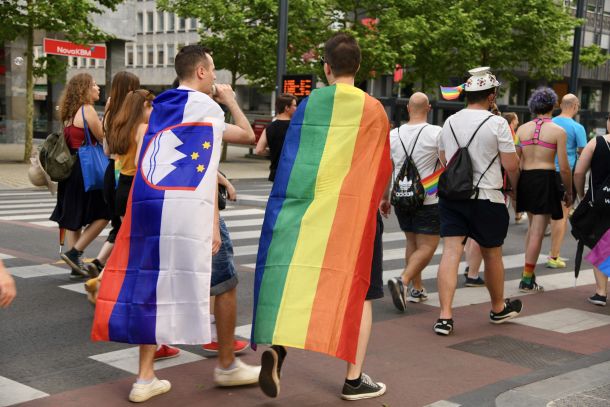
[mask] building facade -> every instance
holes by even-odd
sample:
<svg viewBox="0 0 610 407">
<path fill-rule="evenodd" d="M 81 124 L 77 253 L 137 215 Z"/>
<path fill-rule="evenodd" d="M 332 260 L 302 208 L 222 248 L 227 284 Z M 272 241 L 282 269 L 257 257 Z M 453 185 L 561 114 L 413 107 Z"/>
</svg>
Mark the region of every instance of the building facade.
<svg viewBox="0 0 610 407">
<path fill-rule="evenodd" d="M 115 35 L 116 39 L 106 44 L 109 58 L 105 61 L 68 56 L 68 79 L 79 72 L 87 72 L 93 76 L 102 89 L 102 103 L 97 107 L 101 110 L 107 93 L 106 84 L 116 72 L 124 69 L 138 75 L 143 86 L 157 93 L 169 87 L 175 78 L 173 63 L 174 57 L 181 47 L 199 42 L 199 31 L 202 27 L 196 19 L 179 17 L 171 13 L 158 10 L 154 0 L 127 0 L 118 7 L 117 11 L 94 17 L 94 22 L 104 30 Z M 25 63 L 17 63 L 23 60 L 25 47 L 22 39 L 8 44 L 0 44 L 0 142 L 19 142 L 23 139 L 25 111 Z M 596 68 L 580 67 L 578 95 L 585 111 L 581 116 L 588 128 L 599 129 L 605 127 L 604 112 L 610 111 L 610 64 L 606 63 Z M 582 46 L 596 44 L 606 52 L 610 49 L 610 0 L 587 0 Z M 548 83 L 529 78 L 525 70 L 516 69 L 517 81 L 505 85 L 499 104 L 507 106 L 524 106 L 531 90 L 542 84 L 553 86 L 560 96 L 567 93 L 570 70 L 569 64 L 558 71 L 564 79 Z M 37 137 L 42 137 L 51 129 L 58 129 L 59 123 L 50 124 L 62 86 L 47 84 L 43 77 L 36 81 L 35 96 L 35 129 Z M 240 79 L 236 91 L 240 102 L 247 115 L 253 118 L 270 115 L 271 109 L 271 94 L 259 92 Z M 388 99 L 394 99 L 399 96 L 391 74 L 368 82 L 367 89 L 373 96 Z M 220 83 L 230 83 L 230 72 L 219 70 L 216 80 Z M 561 0 L 565 6 L 575 11 L 576 0 Z M 35 56 L 42 56 L 42 45 L 34 49 Z M 446 115 L 442 112 L 434 118 L 441 122 Z M 401 96 L 408 97 L 409 93 L 403 90 Z M 38 34 L 39 43 L 44 34 Z"/>
</svg>

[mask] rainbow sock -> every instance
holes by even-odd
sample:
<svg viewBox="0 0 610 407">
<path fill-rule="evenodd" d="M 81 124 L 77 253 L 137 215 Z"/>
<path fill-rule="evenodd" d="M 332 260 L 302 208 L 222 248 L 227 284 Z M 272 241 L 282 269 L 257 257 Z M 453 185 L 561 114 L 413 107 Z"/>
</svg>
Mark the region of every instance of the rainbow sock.
<svg viewBox="0 0 610 407">
<path fill-rule="evenodd" d="M 531 284 L 534 276 L 534 271 L 536 266 L 535 264 L 525 263 L 525 264 L 522 276 L 522 281 L 526 284 Z"/>
</svg>

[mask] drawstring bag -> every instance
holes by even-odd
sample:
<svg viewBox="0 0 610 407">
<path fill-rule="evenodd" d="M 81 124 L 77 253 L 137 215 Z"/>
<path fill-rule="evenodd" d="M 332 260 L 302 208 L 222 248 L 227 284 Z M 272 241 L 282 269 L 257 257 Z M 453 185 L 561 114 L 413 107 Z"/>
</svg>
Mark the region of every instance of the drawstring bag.
<svg viewBox="0 0 610 407">
<path fill-rule="evenodd" d="M 84 184 L 84 188 L 86 192 L 103 189 L 104 183 L 104 176 L 108 163 L 108 159 L 104 153 L 103 146 L 99 143 L 95 145 L 92 144 L 91 138 L 87 122 L 84 115 L 84 106 L 81 110 L 83 120 L 85 135 L 85 144 L 79 148 L 78 152 Z"/>
</svg>

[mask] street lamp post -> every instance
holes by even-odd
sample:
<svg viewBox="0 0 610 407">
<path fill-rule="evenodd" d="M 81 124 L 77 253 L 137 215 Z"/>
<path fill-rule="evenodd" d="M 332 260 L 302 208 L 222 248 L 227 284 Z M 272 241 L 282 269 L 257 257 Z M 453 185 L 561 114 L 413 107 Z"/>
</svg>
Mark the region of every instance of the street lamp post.
<svg viewBox="0 0 610 407">
<path fill-rule="evenodd" d="M 578 25 L 575 29 L 572 55 L 571 70 L 571 74 L 569 84 L 569 92 L 573 94 L 577 94 L 578 88 L 579 60 L 582 38 L 582 25 Z M 577 0 L 576 15 L 577 18 L 582 19 L 584 16 L 585 5 L 585 1 L 581 0 Z"/>
<path fill-rule="evenodd" d="M 278 38 L 277 61 L 276 91 L 276 97 L 282 92 L 282 79 L 286 72 L 286 61 L 287 39 L 288 9 L 288 0 L 280 0 L 279 11 Z"/>
</svg>

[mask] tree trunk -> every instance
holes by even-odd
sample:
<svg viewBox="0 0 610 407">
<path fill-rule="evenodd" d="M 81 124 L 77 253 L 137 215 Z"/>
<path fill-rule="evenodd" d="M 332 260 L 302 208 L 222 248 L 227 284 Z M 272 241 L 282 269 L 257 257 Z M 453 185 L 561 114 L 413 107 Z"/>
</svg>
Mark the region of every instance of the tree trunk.
<svg viewBox="0 0 610 407">
<path fill-rule="evenodd" d="M 34 60 L 33 49 L 33 39 L 34 33 L 32 21 L 30 20 L 28 27 L 27 37 L 26 82 L 26 122 L 25 131 L 24 162 L 29 162 L 32 150 L 33 132 L 34 98 L 33 95 L 34 86 L 33 67 Z M 32 0 L 28 0 L 28 9 L 31 9 Z"/>
</svg>

